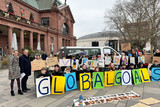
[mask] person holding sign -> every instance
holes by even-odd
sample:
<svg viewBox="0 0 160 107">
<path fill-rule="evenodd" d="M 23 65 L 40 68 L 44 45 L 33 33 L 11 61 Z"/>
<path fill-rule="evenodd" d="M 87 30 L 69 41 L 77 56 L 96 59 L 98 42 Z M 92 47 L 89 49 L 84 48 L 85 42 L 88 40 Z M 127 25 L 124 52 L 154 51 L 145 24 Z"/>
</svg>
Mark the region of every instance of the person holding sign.
<svg viewBox="0 0 160 107">
<path fill-rule="evenodd" d="M 26 91 L 31 89 L 27 88 L 27 82 L 28 78 L 31 74 L 31 64 L 30 59 L 28 54 L 28 50 L 26 48 L 23 52 L 23 55 L 19 58 L 19 62 L 20 68 L 21 73 L 25 73 L 25 75 L 22 79 L 22 91 L 24 92 L 28 92 Z"/>
<path fill-rule="evenodd" d="M 18 51 L 13 51 L 13 56 L 12 54 L 9 58 L 9 80 L 11 80 L 11 85 L 10 83 L 11 89 L 11 96 L 15 96 L 13 88 L 14 87 L 14 83 L 15 79 L 17 80 L 18 92 L 18 94 L 23 95 L 22 91 L 21 93 L 20 84 L 20 76 L 21 78 L 19 63 Z"/>
<path fill-rule="evenodd" d="M 160 65 L 157 60 L 154 60 L 154 62 L 149 69 L 152 70 L 153 67 L 160 67 Z"/>
<path fill-rule="evenodd" d="M 52 76 L 48 73 L 46 68 L 42 68 L 41 71 L 41 73 L 36 77 L 39 78 L 49 77 Z"/>
<path fill-rule="evenodd" d="M 59 65 L 57 64 L 54 66 L 54 70 L 52 72 L 52 76 L 64 76 L 64 74 L 62 70 L 61 72 Z"/>
<path fill-rule="evenodd" d="M 87 58 L 86 54 L 87 53 L 83 52 L 81 58 L 79 60 L 79 64 L 83 65 L 83 61 L 82 60 L 83 58 Z"/>
</svg>

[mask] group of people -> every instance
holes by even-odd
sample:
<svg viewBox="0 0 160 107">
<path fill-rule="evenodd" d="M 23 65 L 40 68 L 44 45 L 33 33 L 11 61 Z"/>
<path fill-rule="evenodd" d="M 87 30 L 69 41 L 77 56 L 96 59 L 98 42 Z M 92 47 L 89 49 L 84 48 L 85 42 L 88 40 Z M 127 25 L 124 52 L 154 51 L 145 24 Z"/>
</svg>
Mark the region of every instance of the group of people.
<svg viewBox="0 0 160 107">
<path fill-rule="evenodd" d="M 76 72 L 76 77 L 78 81 L 79 79 L 79 74 L 82 73 L 91 73 L 91 77 L 93 72 L 111 71 L 120 70 L 125 70 L 130 69 L 130 70 L 138 68 L 146 68 L 148 65 L 141 62 L 139 64 L 137 60 L 138 56 L 141 56 L 146 54 L 146 52 L 140 52 L 137 47 L 136 49 L 132 49 L 131 51 L 124 51 L 122 54 L 122 56 L 135 57 L 135 64 L 129 62 L 127 66 L 125 62 L 124 64 L 121 58 L 121 62 L 119 66 L 116 66 L 113 62 L 114 56 L 116 56 L 116 54 L 115 52 L 113 56 L 111 56 L 111 63 L 108 64 L 110 65 L 106 65 L 103 67 L 97 66 L 93 68 L 95 69 L 90 69 L 87 65 L 83 63 L 83 58 L 87 58 L 87 56 L 85 52 L 83 52 L 81 57 L 78 59 L 77 60 L 75 56 L 72 56 L 72 61 L 78 60 L 79 66 L 77 70 L 73 69 L 73 66 L 64 66 L 62 67 L 57 64 L 52 67 L 47 68 L 43 68 L 40 70 L 38 70 L 38 75 L 36 75 L 36 78 L 41 78 L 51 76 L 49 77 L 56 76 L 64 76 L 65 72 L 66 73 Z M 16 78 L 17 82 L 18 90 L 18 94 L 23 95 L 23 92 L 26 92 L 30 90 L 27 86 L 27 82 L 28 78 L 31 74 L 31 63 L 29 58 L 28 51 L 29 50 L 25 49 L 20 57 L 18 55 L 18 51 L 13 51 L 13 53 L 10 57 L 9 64 L 9 78 L 11 81 L 11 96 L 15 96 L 13 88 L 14 86 L 14 81 Z M 49 54 L 49 56 L 44 52 L 42 55 L 38 54 L 36 54 L 35 59 L 38 60 L 45 60 L 49 58 L 51 58 L 54 56 L 51 54 Z M 157 60 L 155 60 L 153 64 L 150 68 L 150 70 L 154 67 L 160 67 L 160 66 Z M 101 55 L 94 55 L 93 57 L 92 55 L 92 60 L 96 60 L 103 59 L 102 57 L 101 59 Z M 160 51 L 157 49 L 154 55 L 155 56 L 160 56 Z M 21 88 L 20 86 L 20 82 L 21 74 L 23 73 L 25 74 L 21 81 Z M 110 55 L 107 53 L 106 52 L 105 57 L 107 57 Z M 66 59 L 65 55 L 64 57 L 63 55 L 63 59 Z M 21 89 L 22 87 L 22 91 Z"/>
<path fill-rule="evenodd" d="M 31 64 L 30 59 L 28 54 L 28 50 L 26 48 L 23 52 L 23 53 L 20 57 L 18 56 L 19 54 L 17 50 L 13 51 L 13 53 L 14 54 L 10 55 L 9 60 L 9 78 L 11 81 L 10 85 L 11 89 L 11 96 L 15 96 L 14 90 L 13 87 L 14 89 L 14 84 L 15 78 L 17 80 L 18 94 L 23 95 L 23 92 L 26 92 L 30 90 L 27 86 L 27 82 L 28 78 L 31 74 Z M 22 72 L 24 74 L 22 80 L 21 78 L 20 80 Z M 19 81 L 21 80 L 21 82 Z"/>
</svg>

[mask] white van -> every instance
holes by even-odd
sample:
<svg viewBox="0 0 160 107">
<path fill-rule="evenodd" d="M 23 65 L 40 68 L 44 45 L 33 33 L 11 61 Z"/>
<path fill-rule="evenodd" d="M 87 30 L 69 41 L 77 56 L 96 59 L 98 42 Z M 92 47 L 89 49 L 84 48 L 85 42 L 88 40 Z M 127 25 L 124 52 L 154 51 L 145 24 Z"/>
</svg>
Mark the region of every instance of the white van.
<svg viewBox="0 0 160 107">
<path fill-rule="evenodd" d="M 91 59 L 93 55 L 102 55 L 100 56 L 104 58 L 104 56 L 107 52 L 108 53 L 110 57 L 111 56 L 115 53 L 114 52 L 118 55 L 116 56 L 121 56 L 119 52 L 118 52 L 114 49 L 108 46 L 103 46 L 105 47 L 62 47 L 60 50 L 59 58 L 60 57 L 61 59 L 64 55 L 66 58 L 71 58 L 73 55 L 76 56 L 76 59 L 79 59 L 81 56 L 83 52 L 85 52 L 89 60 L 90 59 Z"/>
</svg>

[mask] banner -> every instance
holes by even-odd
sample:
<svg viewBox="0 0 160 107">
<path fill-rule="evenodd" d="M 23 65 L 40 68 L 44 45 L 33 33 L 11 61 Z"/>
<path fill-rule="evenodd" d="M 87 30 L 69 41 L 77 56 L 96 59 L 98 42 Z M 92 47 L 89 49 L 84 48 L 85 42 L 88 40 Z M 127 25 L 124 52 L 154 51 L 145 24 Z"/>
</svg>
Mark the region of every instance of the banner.
<svg viewBox="0 0 160 107">
<path fill-rule="evenodd" d="M 116 70 L 115 72 L 114 85 L 117 86 L 118 85 L 122 85 L 121 81 L 122 83 L 121 76 L 121 70 Z"/>
<path fill-rule="evenodd" d="M 153 64 L 155 60 L 157 60 L 159 64 L 160 62 L 160 57 L 153 57 L 153 62 L 152 62 Z"/>
<path fill-rule="evenodd" d="M 70 59 L 59 59 L 59 63 L 60 67 L 67 66 L 71 66 Z"/>
<path fill-rule="evenodd" d="M 131 44 L 129 43 L 124 43 L 122 44 L 121 45 L 121 51 L 126 51 L 131 50 Z"/>
<path fill-rule="evenodd" d="M 148 71 L 146 68 L 142 68 L 144 69 L 139 69 L 140 74 L 142 82 L 144 83 L 145 82 L 150 82 L 150 79 Z"/>
<path fill-rule="evenodd" d="M 105 58 L 105 65 L 109 65 L 110 64 L 112 60 L 110 56 L 106 57 Z"/>
<path fill-rule="evenodd" d="M 94 60 L 91 60 L 91 64 L 90 69 L 93 70 L 98 66 L 98 61 Z"/>
<path fill-rule="evenodd" d="M 102 68 L 104 67 L 104 59 L 100 59 L 98 62 L 98 66 Z"/>
<path fill-rule="evenodd" d="M 51 58 L 47 58 L 46 61 L 46 66 L 49 67 L 53 66 L 57 64 L 58 64 L 58 60 L 57 57 L 53 57 Z"/>
<path fill-rule="evenodd" d="M 152 68 L 152 81 L 160 81 L 160 67 L 154 67 L 156 68 Z"/>
<path fill-rule="evenodd" d="M 36 59 L 32 61 L 31 64 L 31 71 L 40 70 L 45 67 L 46 67 L 45 61 L 43 60 L 36 60 Z"/>
<path fill-rule="evenodd" d="M 82 58 L 82 64 L 88 65 L 88 59 L 86 58 Z"/>
<path fill-rule="evenodd" d="M 131 70 L 122 70 L 121 79 L 122 77 L 122 85 L 132 85 L 132 79 Z"/>
<path fill-rule="evenodd" d="M 145 64 L 145 57 L 143 55 L 142 57 L 138 57 L 138 63 L 140 63 L 140 62 L 144 64 Z"/>
<path fill-rule="evenodd" d="M 135 57 L 130 57 L 130 63 L 133 63 L 135 66 Z"/>
<path fill-rule="evenodd" d="M 103 72 L 93 72 L 93 79 L 92 77 L 93 85 L 93 89 L 100 89 L 104 88 L 104 81 Z"/>
<path fill-rule="evenodd" d="M 68 91 L 72 90 L 77 89 L 77 85 L 76 76 L 75 72 L 72 73 L 63 75 L 65 76 L 65 87 L 66 91 Z"/>
<path fill-rule="evenodd" d="M 120 65 L 120 56 L 114 56 L 113 63 L 116 65 Z"/>
<path fill-rule="evenodd" d="M 72 61 L 72 65 L 71 65 L 73 70 L 77 70 L 79 65 L 79 60 L 75 60 L 77 59 L 73 60 Z"/>
<path fill-rule="evenodd" d="M 140 72 L 139 74 L 139 69 L 135 69 L 133 70 L 132 71 L 132 75 L 134 82 L 135 86 L 136 85 L 143 83 L 141 81 Z"/>
<path fill-rule="evenodd" d="M 37 97 L 39 97 L 46 96 L 51 94 L 50 89 L 50 77 L 47 77 L 43 78 L 37 78 L 36 81 L 36 91 Z"/>
<path fill-rule="evenodd" d="M 152 55 L 144 55 L 145 59 L 145 63 L 152 63 L 151 56 Z"/>
<path fill-rule="evenodd" d="M 113 71 L 108 71 L 106 72 L 105 73 L 105 78 L 104 76 L 105 80 L 105 83 L 104 81 L 105 87 L 109 86 L 113 86 L 114 84 L 114 80 L 115 72 Z"/>
<path fill-rule="evenodd" d="M 65 77 L 63 76 L 53 76 L 52 79 L 52 85 L 51 90 L 51 94 L 64 94 L 65 86 Z"/>
<path fill-rule="evenodd" d="M 89 73 L 80 73 L 80 78 L 79 76 L 80 80 L 80 90 L 82 91 L 91 90 L 91 74 Z"/>
<path fill-rule="evenodd" d="M 127 66 L 128 64 L 128 56 L 123 56 L 122 59 L 122 63 L 126 64 Z"/>
<path fill-rule="evenodd" d="M 108 103 L 120 101 L 128 100 L 138 98 L 141 96 L 136 93 L 132 91 L 129 92 L 123 93 L 114 94 L 110 95 L 99 96 L 91 97 L 83 99 L 83 106 L 88 106 L 100 104 Z M 74 102 L 74 106 L 79 107 L 79 99 L 74 99 L 73 102 Z"/>
</svg>

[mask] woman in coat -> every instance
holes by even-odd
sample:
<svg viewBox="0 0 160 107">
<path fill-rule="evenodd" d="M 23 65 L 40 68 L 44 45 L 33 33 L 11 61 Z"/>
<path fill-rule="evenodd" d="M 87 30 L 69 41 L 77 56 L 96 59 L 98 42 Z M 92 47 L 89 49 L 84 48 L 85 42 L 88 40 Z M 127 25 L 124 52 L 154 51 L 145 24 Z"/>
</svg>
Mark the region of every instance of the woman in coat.
<svg viewBox="0 0 160 107">
<path fill-rule="evenodd" d="M 10 83 L 11 89 L 11 96 L 15 96 L 13 88 L 14 86 L 14 81 L 16 78 L 17 82 L 18 90 L 18 94 L 22 95 L 24 93 L 21 92 L 20 85 L 20 76 L 21 78 L 19 63 L 18 51 L 14 51 L 13 53 L 14 54 L 10 56 L 9 61 L 9 80 L 11 80 L 11 85 Z"/>
</svg>

